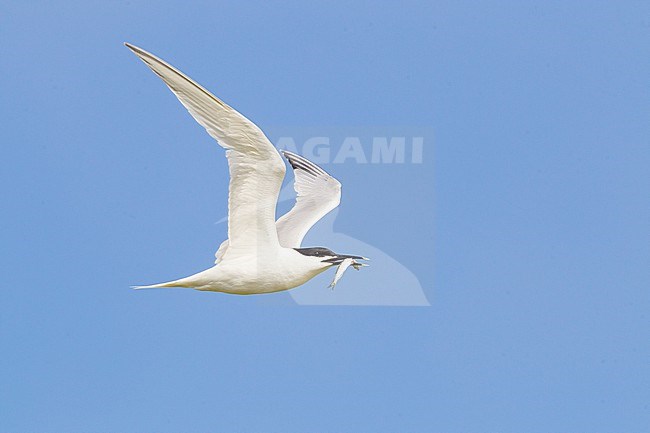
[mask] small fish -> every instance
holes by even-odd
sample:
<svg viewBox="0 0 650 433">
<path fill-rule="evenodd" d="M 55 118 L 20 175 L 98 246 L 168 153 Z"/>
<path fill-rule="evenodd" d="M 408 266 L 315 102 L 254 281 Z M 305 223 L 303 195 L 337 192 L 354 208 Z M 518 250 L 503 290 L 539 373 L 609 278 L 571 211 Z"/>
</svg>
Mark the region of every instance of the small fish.
<svg viewBox="0 0 650 433">
<path fill-rule="evenodd" d="M 346 258 L 348 259 L 344 259 L 338 267 L 333 280 L 329 287 L 333 290 L 335 286 L 349 266 L 353 265 L 355 268 L 356 269 L 358 269 L 358 267 L 354 265 L 357 264 L 358 264 L 355 260 L 351 258 Z"/>
</svg>

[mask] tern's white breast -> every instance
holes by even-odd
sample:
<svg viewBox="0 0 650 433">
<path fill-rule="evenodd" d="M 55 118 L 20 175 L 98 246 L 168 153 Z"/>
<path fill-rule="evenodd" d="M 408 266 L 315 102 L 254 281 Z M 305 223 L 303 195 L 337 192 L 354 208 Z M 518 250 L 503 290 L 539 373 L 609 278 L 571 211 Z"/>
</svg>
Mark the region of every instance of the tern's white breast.
<svg viewBox="0 0 650 433">
<path fill-rule="evenodd" d="M 272 252 L 257 251 L 252 254 L 247 254 L 228 256 L 219 264 L 207 270 L 196 275 L 196 289 L 208 291 L 216 291 L 237 294 L 249 294 L 268 293 L 286 290 L 299 286 L 329 268 L 329 264 L 321 262 L 319 258 L 303 255 L 290 248 L 281 248 Z"/>
</svg>

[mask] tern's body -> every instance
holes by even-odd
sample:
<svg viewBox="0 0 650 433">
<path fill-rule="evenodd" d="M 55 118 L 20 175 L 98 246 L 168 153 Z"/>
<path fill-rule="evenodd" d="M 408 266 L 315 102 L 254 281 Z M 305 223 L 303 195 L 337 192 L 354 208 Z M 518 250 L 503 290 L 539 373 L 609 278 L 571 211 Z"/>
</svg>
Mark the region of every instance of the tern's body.
<svg viewBox="0 0 650 433">
<path fill-rule="evenodd" d="M 293 249 L 280 247 L 272 251 L 251 252 L 224 262 L 189 277 L 150 287 L 186 287 L 204 291 L 214 291 L 235 294 L 254 294 L 269 293 L 287 290 L 301 285 L 334 265 L 330 263 L 324 263 L 310 256 L 303 255 Z"/>
<path fill-rule="evenodd" d="M 357 270 L 364 264 L 355 261 L 364 257 L 337 254 L 325 248 L 299 248 L 308 229 L 340 203 L 341 184 L 315 164 L 293 153 L 283 152 L 293 168 L 296 177 L 294 186 L 298 194 L 295 206 L 275 223 L 275 210 L 279 192 L 286 170 L 280 154 L 257 126 L 175 68 L 142 49 L 125 44 L 160 77 L 192 115 L 226 151 L 230 173 L 228 239 L 222 243 L 216 254 L 215 266 L 185 278 L 139 288 L 184 287 L 205 291 L 214 291 L 237 294 L 269 293 L 286 290 L 299 286 L 331 267 L 340 265 L 332 285 L 335 285 L 347 267 L 352 266 Z"/>
</svg>

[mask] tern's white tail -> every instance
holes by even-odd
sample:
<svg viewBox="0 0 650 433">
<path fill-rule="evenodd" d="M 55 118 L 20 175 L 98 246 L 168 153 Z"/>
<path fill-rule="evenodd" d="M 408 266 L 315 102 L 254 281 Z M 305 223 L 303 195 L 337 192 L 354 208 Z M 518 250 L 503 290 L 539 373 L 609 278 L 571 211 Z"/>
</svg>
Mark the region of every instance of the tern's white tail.
<svg viewBox="0 0 650 433">
<path fill-rule="evenodd" d="M 131 288 L 136 290 L 143 289 L 165 288 L 180 287 L 187 288 L 191 288 L 195 286 L 190 284 L 187 277 L 182 279 L 176 280 L 168 282 L 150 285 L 136 286 L 132 286 Z"/>
<path fill-rule="evenodd" d="M 214 267 L 205 270 L 193 275 L 175 280 L 158 284 L 138 286 L 132 286 L 133 289 L 142 289 L 165 288 L 179 287 L 180 288 L 191 288 L 200 289 L 214 279 Z"/>
</svg>

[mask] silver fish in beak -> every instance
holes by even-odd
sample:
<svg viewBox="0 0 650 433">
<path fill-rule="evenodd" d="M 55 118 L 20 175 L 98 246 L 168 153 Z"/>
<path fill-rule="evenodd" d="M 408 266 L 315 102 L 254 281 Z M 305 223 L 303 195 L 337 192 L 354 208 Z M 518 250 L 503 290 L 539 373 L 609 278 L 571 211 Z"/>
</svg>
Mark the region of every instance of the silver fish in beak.
<svg viewBox="0 0 650 433">
<path fill-rule="evenodd" d="M 368 266 L 368 264 L 359 262 L 355 259 L 364 260 L 370 260 L 366 258 L 358 256 L 346 256 L 341 258 L 341 262 L 337 261 L 332 263 L 339 263 L 338 267 L 333 280 L 329 287 L 333 290 L 337 283 L 343 275 L 346 270 L 351 266 L 356 270 L 359 270 L 361 267 Z M 339 257 L 336 258 L 339 259 Z"/>
</svg>

